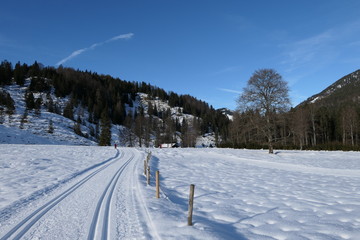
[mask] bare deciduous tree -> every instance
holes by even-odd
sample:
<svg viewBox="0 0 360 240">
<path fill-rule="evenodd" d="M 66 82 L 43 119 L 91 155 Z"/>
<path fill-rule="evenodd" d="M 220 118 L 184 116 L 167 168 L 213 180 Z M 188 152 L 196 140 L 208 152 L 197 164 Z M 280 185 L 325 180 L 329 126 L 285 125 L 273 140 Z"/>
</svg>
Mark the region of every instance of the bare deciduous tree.
<svg viewBox="0 0 360 240">
<path fill-rule="evenodd" d="M 240 111 L 252 110 L 258 112 L 262 117 L 263 121 L 259 122 L 257 120 L 257 126 L 267 140 L 269 148 L 269 153 L 273 153 L 273 143 L 275 139 L 276 123 L 276 114 L 278 113 L 287 111 L 290 106 L 290 102 L 288 94 L 289 89 L 286 81 L 284 81 L 281 75 L 272 69 L 259 69 L 252 75 L 238 100 L 238 107 Z"/>
</svg>

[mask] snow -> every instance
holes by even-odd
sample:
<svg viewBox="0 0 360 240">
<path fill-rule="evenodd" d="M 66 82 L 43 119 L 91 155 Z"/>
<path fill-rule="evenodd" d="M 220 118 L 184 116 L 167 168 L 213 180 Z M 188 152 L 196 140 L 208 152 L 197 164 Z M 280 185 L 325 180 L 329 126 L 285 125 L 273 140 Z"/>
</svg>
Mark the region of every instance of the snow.
<svg viewBox="0 0 360 240">
<path fill-rule="evenodd" d="M 163 180 L 162 187 L 163 194 L 167 197 L 159 205 L 164 206 L 168 205 L 172 209 L 170 215 L 166 211 L 157 214 L 162 215 L 159 219 L 169 218 L 168 215 L 181 216 L 183 226 L 176 218 L 171 217 L 159 231 L 164 238 L 174 238 L 185 230 L 186 208 L 189 184 L 195 184 L 194 226 L 191 233 L 208 234 L 207 239 L 360 239 L 360 161 L 358 152 L 316 152 L 282 151 L 275 155 L 269 155 L 265 151 L 218 149 L 164 149 L 152 153 L 156 157 Z M 178 233 L 165 231 L 169 228 L 178 229 Z"/>
<path fill-rule="evenodd" d="M 187 122 L 191 122 L 194 118 L 194 115 L 188 114 L 183 113 L 183 108 L 181 107 L 170 107 L 170 105 L 166 102 L 159 99 L 158 98 L 152 99 L 149 98 L 148 94 L 142 93 L 138 93 L 137 98 L 134 104 L 137 107 L 142 106 L 146 112 L 148 111 L 149 103 L 151 103 L 153 107 L 156 107 L 159 112 L 165 112 L 170 109 L 171 116 L 173 120 L 178 120 L 180 126 L 185 119 Z"/>
<path fill-rule="evenodd" d="M 209 133 L 201 136 L 196 139 L 196 143 L 195 147 L 198 148 L 208 147 L 212 147 L 216 146 L 215 134 L 213 133 L 209 134 Z"/>
<path fill-rule="evenodd" d="M 59 114 L 48 112 L 43 105 L 41 111 L 41 115 L 36 115 L 33 111 L 29 111 L 26 122 L 20 130 L 21 120 L 26 110 L 25 95 L 27 88 L 30 84 L 30 78 L 27 78 L 24 86 L 15 85 L 17 84 L 1 87 L 11 95 L 15 103 L 15 112 L 10 118 L 7 114 L 4 121 L 0 126 L 1 127 L 0 136 L 0 143 L 29 144 L 50 144 L 81 145 L 96 145 L 93 138 L 89 139 L 75 134 L 73 128 L 75 122 Z M 61 110 L 64 108 L 69 98 L 57 98 L 52 89 L 51 97 Z M 87 119 L 88 113 L 83 109 L 75 109 L 74 117 L 76 118 L 79 112 L 84 112 L 83 118 Z M 81 125 L 81 129 L 86 132 L 89 132 L 89 126 L 95 127 L 94 125 L 87 122 L 86 125 Z M 47 94 L 43 93 L 33 93 L 36 98 L 41 97 L 45 100 Z M 48 133 L 50 120 L 53 122 L 54 132 L 53 134 Z"/>
<path fill-rule="evenodd" d="M 315 97 L 312 101 L 311 99 L 311 103 L 314 103 L 320 99 L 320 97 Z"/>
<path fill-rule="evenodd" d="M 360 239 L 360 161 L 358 152 L 280 151 L 270 156 L 265 150 L 241 150 L 208 148 L 196 149 L 150 149 L 152 153 L 150 164 L 152 175 L 150 185 L 147 187 L 143 170 L 143 162 L 149 149 L 87 146 L 1 144 L 0 149 L 0 240 L 8 236 L 12 238 L 19 234 L 24 239 L 84 239 L 91 235 L 98 239 L 106 236 L 111 239 Z M 187 226 L 187 208 L 190 184 L 195 184 L 193 226 Z M 155 188 L 154 175 L 155 170 L 160 170 L 160 199 L 155 199 Z M 8 235 L 14 229 L 15 233 Z"/>
</svg>

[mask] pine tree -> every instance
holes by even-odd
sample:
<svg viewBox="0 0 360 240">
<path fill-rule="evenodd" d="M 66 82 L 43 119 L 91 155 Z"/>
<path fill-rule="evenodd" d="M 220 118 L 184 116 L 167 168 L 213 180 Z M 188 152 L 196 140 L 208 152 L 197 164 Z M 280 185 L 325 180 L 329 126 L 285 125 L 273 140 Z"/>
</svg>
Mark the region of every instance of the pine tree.
<svg viewBox="0 0 360 240">
<path fill-rule="evenodd" d="M 91 124 L 89 127 L 90 132 L 90 136 L 95 137 L 96 133 L 95 135 L 95 130 L 93 126 Z"/>
<path fill-rule="evenodd" d="M 124 121 L 124 125 L 127 129 L 123 131 L 122 131 L 121 135 L 122 141 L 123 143 L 129 145 L 127 146 L 133 147 L 134 145 L 134 138 L 135 138 L 133 134 L 132 130 L 134 130 L 134 126 L 135 126 L 132 116 L 133 114 L 131 110 L 130 110 L 126 116 Z"/>
<path fill-rule="evenodd" d="M 10 115 L 14 114 L 15 110 L 15 103 L 13 99 L 11 97 L 9 93 L 7 93 L 6 96 L 5 107 L 6 105 L 7 109 L 6 113 Z"/>
<path fill-rule="evenodd" d="M 14 79 L 16 83 L 17 84 L 22 86 L 23 84 L 24 86 L 25 80 L 25 68 L 23 65 L 22 67 L 19 61 L 15 66 L 14 73 Z"/>
<path fill-rule="evenodd" d="M 48 133 L 53 134 L 54 132 L 54 128 L 52 119 L 51 121 L 50 119 L 48 129 Z"/>
<path fill-rule="evenodd" d="M 40 77 L 40 66 L 36 60 L 33 65 L 30 66 L 29 72 L 29 76 L 34 77 Z"/>
<path fill-rule="evenodd" d="M 63 114 L 63 116 L 72 120 L 74 120 L 73 105 L 71 100 L 70 99 L 64 109 Z"/>
<path fill-rule="evenodd" d="M 53 112 L 55 111 L 54 107 L 54 103 L 52 98 L 49 93 L 47 96 L 48 101 L 46 105 L 47 105 L 47 109 L 49 112 Z"/>
<path fill-rule="evenodd" d="M 41 113 L 41 107 L 42 101 L 41 97 L 40 97 L 36 99 L 35 102 L 35 108 L 34 106 L 35 110 L 35 114 L 37 115 L 40 115 Z"/>
<path fill-rule="evenodd" d="M 5 118 L 3 109 L 4 108 L 0 107 L 0 124 L 3 124 L 5 122 Z"/>
<path fill-rule="evenodd" d="M 125 117 L 126 113 L 123 105 L 119 100 L 115 106 L 114 110 L 114 114 L 113 118 L 114 120 L 114 124 L 123 124 Z"/>
<path fill-rule="evenodd" d="M 83 136 L 81 129 L 81 127 L 79 123 L 77 121 L 74 125 L 73 129 L 74 129 L 75 134 L 80 135 L 78 136 Z"/>
<path fill-rule="evenodd" d="M 34 96 L 32 92 L 28 92 L 25 94 L 26 108 L 29 110 L 31 110 L 35 108 L 35 101 Z"/>
<path fill-rule="evenodd" d="M 1 62 L 0 67 L 0 86 L 3 85 L 7 85 L 11 83 L 12 75 L 13 75 L 13 71 L 11 63 L 5 60 Z"/>
<path fill-rule="evenodd" d="M 110 146 L 111 142 L 111 122 L 107 110 L 104 110 L 101 117 L 101 132 L 99 138 L 99 146 Z"/>
<path fill-rule="evenodd" d="M 19 127 L 20 129 L 24 129 L 24 124 L 28 122 L 27 119 L 28 115 L 28 111 L 29 110 L 25 109 L 24 113 L 20 121 L 20 125 Z"/>
</svg>

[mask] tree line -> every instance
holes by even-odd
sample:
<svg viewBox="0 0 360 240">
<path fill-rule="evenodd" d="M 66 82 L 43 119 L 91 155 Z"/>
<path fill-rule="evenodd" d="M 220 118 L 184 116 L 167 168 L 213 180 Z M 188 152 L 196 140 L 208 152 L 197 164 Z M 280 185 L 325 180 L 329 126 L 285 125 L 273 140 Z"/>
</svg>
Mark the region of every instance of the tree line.
<svg viewBox="0 0 360 240">
<path fill-rule="evenodd" d="M 131 82 L 89 71 L 83 71 L 62 67 L 45 67 L 36 61 L 32 65 L 22 64 L 18 61 L 13 68 L 11 63 L 5 60 L 0 63 L 0 86 L 15 84 L 23 86 L 26 78 L 32 79 L 25 96 L 27 110 L 39 110 L 43 106 L 47 107 L 48 111 L 60 114 L 79 123 L 73 127 L 80 136 L 79 124 L 84 122 L 84 116 L 74 116 L 74 109 L 80 106 L 88 111 L 87 121 L 98 125 L 100 130 L 92 129 L 91 134 L 103 145 L 110 145 L 110 130 L 111 124 L 123 125 L 132 130 L 126 137 L 131 144 L 136 138 L 140 145 L 148 145 L 152 136 L 157 136 L 156 143 L 175 141 L 178 133 L 183 137 L 185 146 L 194 146 L 193 136 L 215 131 L 223 139 L 227 139 L 229 121 L 222 113 L 206 103 L 189 95 L 179 95 L 173 92 L 167 92 L 160 88 L 144 82 Z M 141 106 L 134 111 L 128 110 L 133 108 L 137 93 L 146 93 L 150 99 L 158 99 L 168 103 L 172 108 L 177 107 L 183 109 L 182 113 L 194 115 L 194 119 L 189 122 L 185 121 L 179 122 L 178 118 L 172 118 L 170 110 L 161 110 L 149 103 L 148 113 Z M 56 97 L 63 98 L 67 97 L 69 100 L 63 109 L 52 100 L 50 92 L 53 90 Z M 8 109 L 12 109 L 9 97 L 4 92 L 0 97 L 0 105 L 8 105 Z M 33 94 L 39 92 L 47 94 L 47 99 L 44 103 L 41 98 L 35 99 Z"/>
<path fill-rule="evenodd" d="M 106 75 L 102 75 L 89 71 L 83 71 L 61 67 L 45 67 L 36 61 L 31 65 L 16 63 L 14 67 L 7 60 L 0 63 L 0 86 L 12 84 L 24 85 L 26 77 L 32 79 L 25 96 L 27 110 L 39 113 L 41 107 L 46 107 L 48 111 L 63 115 L 75 122 L 74 130 L 77 134 L 82 135 L 81 125 L 84 121 L 85 115 L 74 114 L 75 109 L 80 106 L 88 111 L 87 121 L 93 123 L 95 127 L 90 126 L 90 135 L 96 138 L 101 145 L 110 145 L 111 123 L 128 127 L 122 133 L 121 139 L 129 145 L 149 146 L 150 142 L 155 140 L 156 145 L 166 142 L 176 142 L 180 137 L 184 147 L 191 147 L 195 145 L 196 136 L 211 132 L 215 133 L 218 146 L 238 148 L 268 148 L 271 153 L 273 148 L 294 149 L 360 150 L 360 107 L 357 101 L 358 97 L 357 93 L 358 81 L 352 79 L 352 84 L 343 87 L 346 91 L 342 93 L 336 91 L 333 101 L 306 102 L 294 108 L 290 107 L 287 84 L 274 69 L 259 69 L 253 74 L 238 101 L 238 110 L 234 114 L 233 122 L 229 120 L 225 115 L 208 104 L 189 95 L 179 95 L 173 92 L 167 92 L 160 88 L 144 82 L 132 82 L 126 81 Z M 0 94 L 0 114 L 11 114 L 15 111 L 14 102 L 9 94 L 1 89 Z M 181 108 L 183 114 L 191 114 L 193 119 L 174 118 L 170 109 L 160 109 L 157 105 L 152 103 L 155 98 L 168 103 L 173 109 Z M 147 110 L 142 106 L 132 108 L 138 93 L 144 93 L 148 95 Z M 63 109 L 51 99 L 51 90 L 58 97 L 69 99 L 66 105 Z M 47 93 L 46 102 L 33 96 L 37 92 Z M 345 101 L 345 95 L 351 95 L 352 101 Z"/>
<path fill-rule="evenodd" d="M 358 101 L 359 95 L 359 91 L 355 90 L 359 84 L 359 80 L 355 81 L 352 85 L 343 86 L 344 91 L 340 94 L 340 92 L 336 92 L 325 100 L 316 102 L 305 102 L 294 108 L 290 107 L 287 84 L 275 70 L 271 69 L 260 69 L 253 74 L 238 101 L 238 111 L 235 112 L 233 121 L 229 126 L 229 136 L 228 141 L 223 143 L 223 147 L 246 148 L 268 148 L 269 152 L 273 152 L 273 147 L 284 149 L 340 150 L 360 150 L 360 106 Z M 352 95 L 349 101 L 345 101 L 346 97 L 351 92 L 356 92 L 356 95 Z"/>
</svg>

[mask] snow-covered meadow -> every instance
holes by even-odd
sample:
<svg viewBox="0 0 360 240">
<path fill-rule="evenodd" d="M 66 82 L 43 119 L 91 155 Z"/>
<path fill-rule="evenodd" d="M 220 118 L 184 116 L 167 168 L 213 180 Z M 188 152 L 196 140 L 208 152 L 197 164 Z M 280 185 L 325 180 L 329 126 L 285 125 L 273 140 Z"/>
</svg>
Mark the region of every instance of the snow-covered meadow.
<svg viewBox="0 0 360 240">
<path fill-rule="evenodd" d="M 187 198 L 190 184 L 195 184 L 194 231 L 203 232 L 216 239 L 360 239 L 360 154 L 356 152 L 333 152 L 279 151 L 273 155 L 269 155 L 266 151 L 254 150 L 208 149 L 162 149 L 153 151 L 154 161 L 161 172 L 163 197 L 168 198 L 157 205 L 161 210 L 167 205 L 171 214 L 164 213 L 159 219 L 171 216 L 171 221 L 167 220 L 163 228 L 165 238 L 174 238 L 184 230 L 186 215 Z M 189 231 L 188 238 L 194 233 Z M 178 209 L 176 213 L 174 209 L 174 204 Z"/>
<path fill-rule="evenodd" d="M 139 193 L 130 195 L 133 200 L 125 201 L 125 209 L 135 202 L 144 204 L 141 214 L 130 215 L 126 222 L 140 222 L 142 227 L 141 233 L 145 238 L 164 239 L 360 239 L 360 154 L 355 152 L 278 151 L 271 156 L 264 150 L 202 149 L 151 149 L 152 155 L 150 162 L 152 172 L 160 170 L 161 198 L 156 200 L 153 173 L 150 186 L 146 185 L 143 171 L 144 149 L 125 149 L 124 151 L 136 153 L 134 168 L 125 169 L 135 176 L 136 182 L 129 181 L 130 188 Z M 26 214 L 29 208 L 33 208 L 52 195 L 56 195 L 57 191 L 98 168 L 100 163 L 112 159 L 116 151 L 110 147 L 60 146 L 52 145 L 0 145 L 0 238 L 8 231 L 9 225 L 18 223 Z M 195 192 L 193 226 L 187 226 L 187 208 L 190 183 L 195 185 Z M 141 234 L 134 229 L 126 237 L 136 238 Z M 134 219 L 145 215 L 149 216 L 147 221 Z M 57 219 L 59 226 L 69 219 Z M 76 239 L 78 235 L 65 235 L 71 238 Z"/>
</svg>

